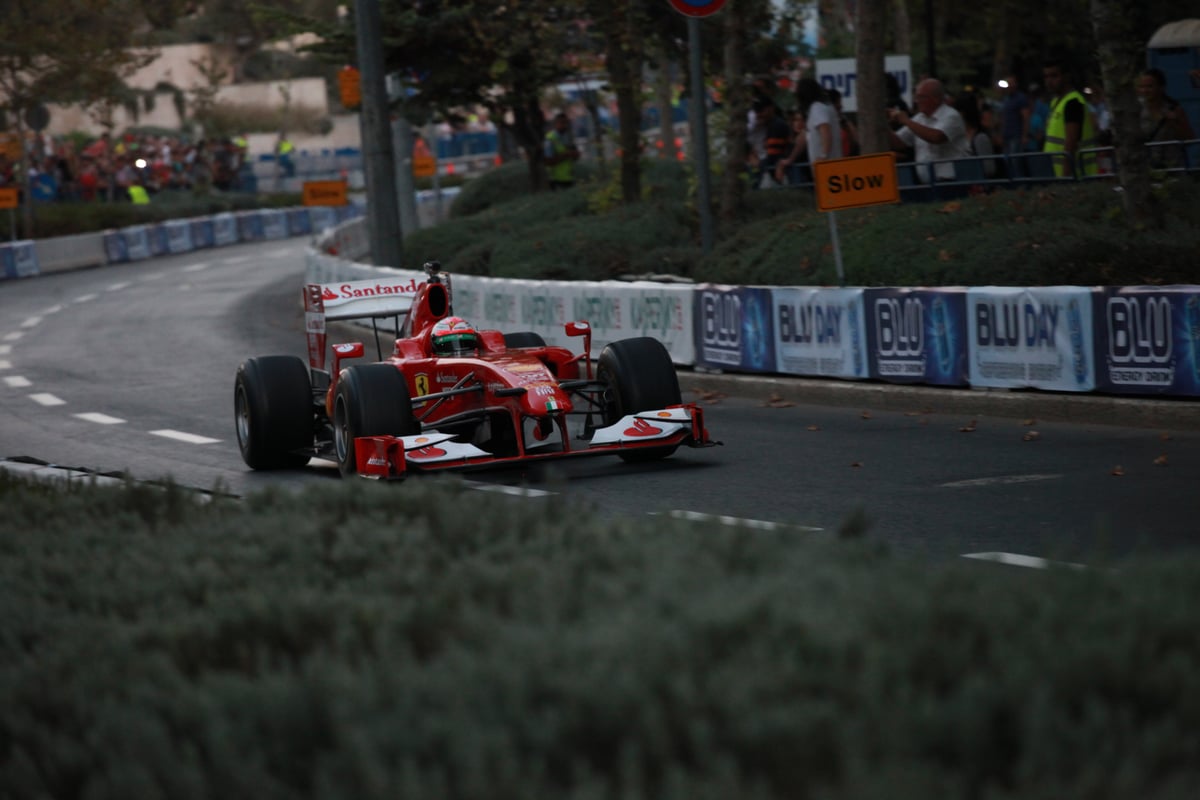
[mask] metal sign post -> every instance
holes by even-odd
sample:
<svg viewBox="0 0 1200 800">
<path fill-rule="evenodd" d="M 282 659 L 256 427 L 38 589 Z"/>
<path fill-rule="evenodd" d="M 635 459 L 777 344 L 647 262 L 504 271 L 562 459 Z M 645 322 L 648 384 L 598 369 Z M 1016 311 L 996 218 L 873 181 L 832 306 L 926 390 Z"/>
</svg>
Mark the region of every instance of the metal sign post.
<svg viewBox="0 0 1200 800">
<path fill-rule="evenodd" d="M 813 162 L 814 185 L 818 210 L 828 213 L 832 241 L 839 284 L 844 287 L 845 280 L 835 212 L 839 209 L 900 202 L 895 153 L 888 152 Z"/>
</svg>

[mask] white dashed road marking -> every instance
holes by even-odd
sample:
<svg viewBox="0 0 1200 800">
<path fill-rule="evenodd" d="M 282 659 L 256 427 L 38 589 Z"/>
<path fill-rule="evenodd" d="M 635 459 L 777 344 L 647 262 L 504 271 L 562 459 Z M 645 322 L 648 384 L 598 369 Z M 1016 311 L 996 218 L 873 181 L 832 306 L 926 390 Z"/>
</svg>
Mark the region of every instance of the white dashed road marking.
<svg viewBox="0 0 1200 800">
<path fill-rule="evenodd" d="M 4 344 L 6 345 L 0 345 L 0 355 L 6 355 L 10 354 L 12 349 L 11 345 Z"/>
<path fill-rule="evenodd" d="M 124 424 L 125 420 L 113 417 L 97 412 L 90 412 L 73 415 L 83 420 L 105 425 Z"/>
<path fill-rule="evenodd" d="M 98 295 L 93 293 L 79 296 L 72 302 L 79 303 L 84 303 L 89 302 L 95 299 Z"/>
<path fill-rule="evenodd" d="M 170 439 L 193 444 L 207 444 L 220 442 L 220 440 L 168 429 L 150 431 L 151 434 Z"/>
<path fill-rule="evenodd" d="M 288 249 L 277 249 L 266 253 L 267 257 L 272 258 L 283 258 L 291 255 L 292 251 Z"/>
<path fill-rule="evenodd" d="M 4 341 L 10 341 L 8 342 L 16 341 L 20 339 L 24 336 L 24 332 L 16 331 L 5 335 L 3 338 Z"/>
<path fill-rule="evenodd" d="M 26 319 L 21 323 L 21 327 L 26 328 L 30 328 L 40 324 L 42 320 L 42 316 L 33 316 Z"/>
<path fill-rule="evenodd" d="M 682 510 L 673 510 L 665 513 L 672 518 L 691 521 L 714 522 L 735 527 L 744 527 L 759 530 L 771 531 L 782 530 L 796 530 L 808 532 L 820 532 L 824 528 L 808 526 L 787 524 L 722 515 L 715 515 L 692 511 Z"/>
<path fill-rule="evenodd" d="M 12 368 L 11 362 L 7 360 L 0 360 L 0 370 L 7 370 Z"/>
<path fill-rule="evenodd" d="M 1002 476 L 964 480 L 940 484 L 941 488 L 972 488 L 985 486 L 1018 484 L 1062 478 L 1062 474 L 1031 474 L 1025 475 Z"/>
<path fill-rule="evenodd" d="M 41 312 L 40 311 L 41 315 L 48 315 L 60 312 L 63 308 L 62 304 L 58 304 L 46 309 Z"/>
<path fill-rule="evenodd" d="M 22 376 L 8 376 L 3 378 L 4 383 L 11 388 L 25 388 L 31 386 L 32 384 L 29 380 Z"/>
<path fill-rule="evenodd" d="M 536 498 L 555 495 L 554 492 L 524 487 L 490 484 L 471 481 L 464 481 L 465 485 L 472 489 L 481 491 L 497 493 L 506 495 L 532 498 Z"/>
<path fill-rule="evenodd" d="M 106 291 L 111 292 L 117 292 L 122 291 L 132 285 L 128 282 L 118 282 L 107 287 Z"/>
<path fill-rule="evenodd" d="M 987 561 L 1015 566 L 1039 569 L 1046 569 L 1052 567 L 1065 567 L 1078 570 L 1086 569 L 1086 565 L 1070 562 L 1057 562 L 1033 556 L 1002 552 L 980 552 L 976 553 L 963 554 L 962 557 L 972 559 Z"/>
<path fill-rule="evenodd" d="M 230 265 L 235 265 L 244 263 L 252 260 L 252 256 L 238 256 L 224 259 L 223 263 Z"/>
<path fill-rule="evenodd" d="M 35 393 L 28 396 L 33 401 L 43 406 L 53 406 L 66 405 L 65 401 L 50 393 Z"/>
<path fill-rule="evenodd" d="M 189 265 L 182 269 L 183 272 L 197 272 L 206 269 L 210 266 L 208 262 L 202 262 Z"/>
</svg>

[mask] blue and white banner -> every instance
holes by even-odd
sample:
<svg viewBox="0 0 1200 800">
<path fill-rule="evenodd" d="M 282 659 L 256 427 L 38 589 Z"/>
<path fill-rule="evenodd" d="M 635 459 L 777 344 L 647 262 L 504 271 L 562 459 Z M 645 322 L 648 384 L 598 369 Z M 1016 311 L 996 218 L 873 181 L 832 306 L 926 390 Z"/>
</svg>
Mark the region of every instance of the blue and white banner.
<svg viewBox="0 0 1200 800">
<path fill-rule="evenodd" d="M 898 383 L 922 383 L 935 385 L 962 386 L 967 384 L 967 335 L 965 319 L 965 289 L 944 288 L 932 289 L 864 289 L 870 372 L 871 378 Z"/>
<path fill-rule="evenodd" d="M 322 233 L 325 229 L 334 227 L 338 222 L 337 215 L 334 208 L 326 206 L 315 206 L 309 207 L 308 212 L 311 224 L 310 226 L 312 233 Z"/>
<path fill-rule="evenodd" d="M 1200 285 L 1109 288 L 1103 297 L 1097 361 L 1099 365 L 1098 389 L 1116 393 L 1200 396 Z"/>
<path fill-rule="evenodd" d="M 164 223 L 168 252 L 174 254 L 188 252 L 193 249 L 192 230 L 192 223 L 186 220 L 175 220 Z"/>
<path fill-rule="evenodd" d="M 109 230 L 104 233 L 104 244 L 105 252 L 108 263 L 121 263 L 129 261 L 129 255 L 124 236 L 121 230 Z"/>
<path fill-rule="evenodd" d="M 862 379 L 869 377 L 862 289 L 783 288 L 771 290 L 772 306 L 772 321 L 775 333 L 776 371 L 787 374 Z"/>
<path fill-rule="evenodd" d="M 280 209 L 269 209 L 261 211 L 261 224 L 263 237 L 269 240 L 275 240 L 287 238 L 289 234 L 288 223 L 286 212 Z"/>
<path fill-rule="evenodd" d="M 969 380 L 972 386 L 1009 388 L 1026 387 L 1062 391 L 1093 391 L 1096 386 L 1094 348 L 1093 297 L 1098 291 L 1084 287 L 1062 286 L 1033 288 L 997 287 L 971 288 L 967 290 L 967 317 L 970 334 Z"/>
<path fill-rule="evenodd" d="M 287 211 L 287 223 L 290 236 L 296 236 L 308 234 L 312 232 L 312 224 L 310 214 L 306 208 L 292 208 Z"/>
<path fill-rule="evenodd" d="M 693 298 L 693 319 L 697 365 L 710 368 L 755 372 L 772 372 L 776 370 L 775 337 L 772 322 L 771 289 L 706 284 L 696 287 Z"/>
<path fill-rule="evenodd" d="M 156 257 L 166 255 L 170 253 L 167 231 L 165 225 L 161 223 L 147 225 L 147 239 L 149 244 L 151 256 Z"/>
<path fill-rule="evenodd" d="M 263 219 L 262 212 L 257 210 L 253 211 L 236 212 L 237 227 L 239 239 L 243 242 L 250 242 L 262 240 L 264 236 Z"/>
<path fill-rule="evenodd" d="M 147 259 L 151 257 L 150 243 L 147 229 L 145 225 L 138 225 L 121 229 L 121 234 L 124 239 L 128 261 L 138 261 Z"/>
<path fill-rule="evenodd" d="M 214 235 L 214 224 L 212 218 L 193 218 L 190 222 L 192 244 L 194 249 L 210 248 L 215 246 Z"/>
<path fill-rule="evenodd" d="M 232 213 L 227 212 L 215 215 L 212 219 L 213 227 L 213 244 L 218 247 L 230 245 L 239 242 L 239 237 L 237 220 Z"/>
</svg>

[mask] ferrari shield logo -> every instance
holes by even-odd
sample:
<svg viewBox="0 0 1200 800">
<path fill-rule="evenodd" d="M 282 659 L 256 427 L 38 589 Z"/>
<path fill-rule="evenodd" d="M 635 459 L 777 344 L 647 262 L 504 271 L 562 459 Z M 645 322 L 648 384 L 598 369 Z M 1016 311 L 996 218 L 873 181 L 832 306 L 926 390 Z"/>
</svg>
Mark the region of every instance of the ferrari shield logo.
<svg viewBox="0 0 1200 800">
<path fill-rule="evenodd" d="M 428 374 L 424 373 L 418 373 L 415 377 L 415 386 L 417 395 L 422 396 L 430 393 L 430 382 Z"/>
</svg>

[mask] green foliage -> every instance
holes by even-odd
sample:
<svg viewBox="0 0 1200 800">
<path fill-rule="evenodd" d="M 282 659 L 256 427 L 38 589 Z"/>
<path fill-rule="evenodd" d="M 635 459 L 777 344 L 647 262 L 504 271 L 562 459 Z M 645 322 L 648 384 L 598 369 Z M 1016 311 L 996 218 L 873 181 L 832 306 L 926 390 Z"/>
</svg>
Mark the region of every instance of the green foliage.
<svg viewBox="0 0 1200 800">
<path fill-rule="evenodd" d="M 1199 587 L 1195 557 L 1121 564 L 1121 570 L 1022 572 L 976 563 L 913 563 L 890 555 L 860 531 L 851 539 L 817 539 L 660 518 L 596 517 L 560 498 L 528 503 L 468 490 L 453 480 L 413 480 L 397 487 L 356 482 L 205 502 L 174 487 L 58 488 L 0 473 L 0 786 L 12 797 L 516 797 L 861 798 L 996 797 L 1186 798 L 1200 785 Z"/>
<path fill-rule="evenodd" d="M 703 281 L 749 285 L 835 285 L 837 280 L 828 216 L 816 211 L 810 190 L 749 191 L 744 218 L 719 228 L 715 251 L 706 258 L 699 249 L 698 216 L 684 167 L 646 161 L 646 199 L 632 206 L 596 204 L 596 196 L 612 189 L 608 182 L 585 178 L 570 192 L 530 196 L 524 165 L 510 165 L 466 183 L 456 202 L 452 222 L 413 234 L 405 246 L 456 271 L 516 277 L 602 279 L 629 272 L 670 272 Z M 1163 231 L 1139 231 L 1127 220 L 1113 183 L 1105 182 L 1003 191 L 936 203 L 908 203 L 838 212 L 837 220 L 847 284 L 871 286 L 964 285 L 1128 285 L 1196 282 L 1194 253 L 1200 251 L 1200 192 L 1194 182 L 1176 181 L 1159 188 L 1169 221 Z"/>
</svg>

